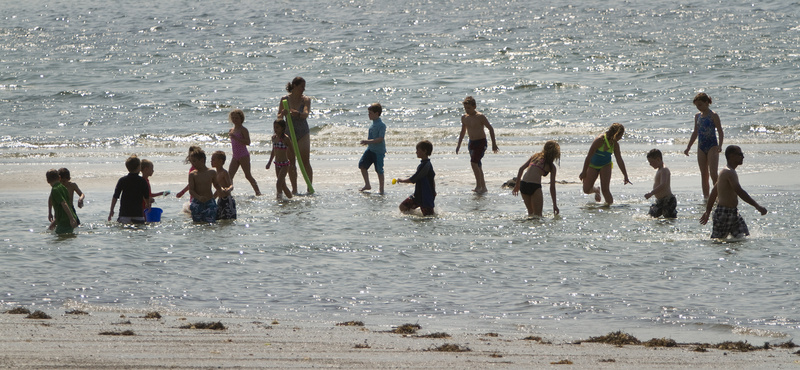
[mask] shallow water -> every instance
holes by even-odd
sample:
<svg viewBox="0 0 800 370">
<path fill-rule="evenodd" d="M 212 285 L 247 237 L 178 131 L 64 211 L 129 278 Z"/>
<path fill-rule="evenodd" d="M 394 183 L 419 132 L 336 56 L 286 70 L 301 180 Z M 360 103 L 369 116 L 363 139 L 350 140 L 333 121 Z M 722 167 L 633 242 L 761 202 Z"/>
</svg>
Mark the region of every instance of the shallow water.
<svg viewBox="0 0 800 370">
<path fill-rule="evenodd" d="M 646 2 L 593 2 L 552 7 L 520 2 L 383 2 L 241 2 L 233 9 L 220 9 L 218 4 L 173 1 L 113 6 L 93 1 L 64 5 L 34 1 L 1 8 L 4 59 L 0 61 L 0 105 L 7 114 L 0 118 L 0 154 L 3 210 L 0 290 L 4 306 L 82 304 L 98 309 L 164 309 L 274 317 L 288 314 L 320 320 L 358 319 L 387 325 L 413 320 L 452 331 L 475 329 L 544 333 L 556 338 L 583 338 L 621 329 L 645 339 L 666 336 L 682 341 L 731 339 L 786 340 L 800 333 L 796 302 L 798 267 L 798 102 L 797 3 L 783 1 L 709 8 L 706 3 L 670 4 L 655 10 Z M 200 144 L 208 151 L 229 150 L 226 115 L 231 108 L 244 108 L 254 141 L 251 151 L 262 191 L 273 195 L 273 173 L 260 170 L 268 157 L 269 130 L 284 84 L 297 74 L 306 77 L 313 101 L 312 135 L 317 194 L 279 203 L 269 196 L 254 198 L 239 173 L 236 192 L 240 220 L 212 226 L 192 224 L 181 212 L 182 199 L 158 199 L 165 211 L 162 224 L 130 229 L 105 222 L 114 181 L 124 174 L 122 162 L 132 151 L 157 162 L 154 189 L 180 189 L 187 167 L 180 162 L 188 145 Z M 709 240 L 710 227 L 696 223 L 702 209 L 695 160 L 682 154 L 691 132 L 693 94 L 708 91 L 725 129 L 725 143 L 742 145 L 747 158 L 739 171 L 743 185 L 771 213 L 762 217 L 744 202 L 740 207 L 753 235 L 745 241 L 725 244 Z M 400 214 L 396 206 L 413 191 L 409 185 L 387 185 L 386 196 L 358 194 L 357 141 L 367 136 L 366 105 L 380 100 L 388 128 L 387 178 L 409 176 L 417 165 L 412 146 L 421 138 L 433 141 L 438 195 L 436 218 Z M 622 146 L 633 186 L 623 186 L 615 169 L 612 188 L 618 204 L 608 208 L 594 206 L 575 183 L 589 141 L 615 120 L 628 128 Z M 562 143 L 558 197 L 562 215 L 553 218 L 547 194 L 543 219 L 525 219 L 521 200 L 498 188 L 548 138 Z M 485 196 L 471 195 L 472 177 L 465 155 L 455 156 L 461 98 L 473 94 L 496 129 L 502 153 L 484 158 L 491 193 Z M 46 232 L 44 169 L 66 166 L 89 196 L 77 237 L 59 238 Z M 670 221 L 648 219 L 646 194 L 654 176 L 643 156 L 652 146 L 661 148 L 673 174 L 673 189 L 679 200 L 679 219 Z"/>
</svg>

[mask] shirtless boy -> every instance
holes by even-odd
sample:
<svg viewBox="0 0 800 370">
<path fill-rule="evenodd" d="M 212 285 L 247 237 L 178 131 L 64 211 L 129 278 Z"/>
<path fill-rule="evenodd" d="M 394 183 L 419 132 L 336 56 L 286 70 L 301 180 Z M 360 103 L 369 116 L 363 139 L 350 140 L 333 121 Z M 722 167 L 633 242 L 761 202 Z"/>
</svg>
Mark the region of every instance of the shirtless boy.
<svg viewBox="0 0 800 370">
<path fill-rule="evenodd" d="M 675 197 L 671 191 L 670 180 L 671 174 L 669 169 L 664 165 L 661 151 L 657 149 L 653 149 L 647 153 L 647 159 L 651 167 L 657 170 L 653 186 L 653 190 L 645 195 L 645 199 L 649 199 L 655 195 L 656 202 L 650 207 L 649 214 L 651 216 L 657 218 L 663 215 L 666 218 L 677 218 L 677 209 L 676 211 L 677 202 Z"/>
<path fill-rule="evenodd" d="M 749 231 L 743 219 L 738 213 L 737 207 L 739 198 L 753 206 L 763 215 L 767 214 L 767 209 L 758 204 L 741 186 L 735 169 L 743 163 L 744 156 L 741 148 L 735 145 L 729 145 L 725 151 L 727 166 L 720 171 L 718 179 L 709 196 L 706 209 L 700 219 L 700 224 L 706 224 L 717 197 L 719 197 L 719 201 L 713 216 L 713 225 L 711 238 L 722 239 L 726 238 L 729 234 L 736 238 L 749 235 Z"/>
<path fill-rule="evenodd" d="M 488 192 L 485 182 L 481 161 L 488 146 L 485 133 L 484 128 L 488 128 L 492 143 L 492 151 L 496 153 L 499 149 L 496 143 L 495 136 L 493 128 L 486 117 L 481 113 L 476 110 L 476 100 L 471 96 L 464 98 L 463 105 L 465 110 L 465 114 L 461 118 L 462 125 L 456 149 L 456 155 L 459 151 L 466 132 L 469 136 L 468 149 L 470 156 L 471 166 L 476 179 L 476 186 L 473 191 L 480 194 Z"/>
<path fill-rule="evenodd" d="M 224 165 L 226 161 L 226 154 L 222 151 L 215 151 L 211 157 L 211 164 L 214 168 L 216 172 L 216 177 L 217 181 L 220 186 L 220 189 L 217 195 L 217 220 L 232 219 L 236 219 L 237 217 L 235 201 L 231 194 L 234 187 L 229 172 L 224 169 Z"/>
<path fill-rule="evenodd" d="M 206 157 L 203 150 L 197 149 L 190 154 L 189 161 L 195 169 L 189 175 L 189 192 L 192 198 L 190 209 L 193 221 L 197 222 L 214 223 L 217 217 L 217 205 L 214 200 L 215 196 L 211 189 L 213 184 L 217 194 L 221 189 L 217 179 L 216 171 L 208 168 L 205 163 Z"/>
</svg>

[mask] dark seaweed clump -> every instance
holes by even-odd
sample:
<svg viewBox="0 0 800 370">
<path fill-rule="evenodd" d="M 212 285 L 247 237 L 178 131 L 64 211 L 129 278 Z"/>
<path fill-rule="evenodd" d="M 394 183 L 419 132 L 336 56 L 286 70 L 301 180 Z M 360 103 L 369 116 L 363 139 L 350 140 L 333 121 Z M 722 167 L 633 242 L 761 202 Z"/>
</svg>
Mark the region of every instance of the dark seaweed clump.
<svg viewBox="0 0 800 370">
<path fill-rule="evenodd" d="M 435 332 L 437 333 L 433 333 L 424 335 L 419 335 L 416 337 L 423 338 L 444 339 L 451 338 L 451 337 L 452 336 L 447 333 L 443 332 Z"/>
<path fill-rule="evenodd" d="M 551 362 L 550 364 L 557 365 L 569 365 L 573 364 L 573 362 L 567 359 L 566 359 L 555 362 Z"/>
<path fill-rule="evenodd" d="M 417 324 L 404 324 L 392 330 L 391 332 L 397 334 L 414 334 L 419 330 L 421 329 L 421 326 Z"/>
<path fill-rule="evenodd" d="M 431 351 L 448 352 L 467 352 L 471 351 L 471 349 L 467 347 L 462 347 L 456 344 L 446 344 L 430 349 Z"/>
<path fill-rule="evenodd" d="M 336 326 L 356 326 L 363 327 L 364 325 L 364 323 L 360 321 L 349 321 L 345 322 L 337 323 Z"/>
<path fill-rule="evenodd" d="M 135 334 L 134 332 L 130 330 L 125 330 L 127 331 L 111 332 L 102 332 L 98 334 L 100 335 L 119 336 L 134 336 Z"/>
<path fill-rule="evenodd" d="M 42 311 L 38 310 L 37 310 L 25 317 L 28 319 L 52 319 L 49 315 Z"/>
<path fill-rule="evenodd" d="M 65 314 L 70 315 L 86 315 L 90 314 L 88 312 L 77 309 L 72 310 L 66 311 L 65 310 Z"/>
<path fill-rule="evenodd" d="M 189 324 L 179 327 L 181 329 L 198 329 L 221 330 L 226 330 L 226 327 L 220 322 L 201 322 L 197 323 Z"/>
<path fill-rule="evenodd" d="M 163 317 L 156 311 L 155 311 L 147 313 L 144 317 L 146 319 L 160 319 Z"/>
<path fill-rule="evenodd" d="M 31 313 L 32 312 L 28 309 L 24 307 L 18 307 L 14 308 L 5 312 L 7 314 L 23 314 L 27 315 Z"/>
<path fill-rule="evenodd" d="M 604 336 L 596 337 L 591 337 L 585 342 L 604 343 L 620 346 L 625 345 L 638 345 L 642 343 L 639 340 L 633 336 L 623 332 L 617 331 L 608 334 Z"/>
<path fill-rule="evenodd" d="M 654 338 L 644 343 L 642 343 L 642 344 L 647 347 L 675 347 L 678 345 L 676 341 L 672 339 L 663 338 L 659 339 Z"/>
</svg>

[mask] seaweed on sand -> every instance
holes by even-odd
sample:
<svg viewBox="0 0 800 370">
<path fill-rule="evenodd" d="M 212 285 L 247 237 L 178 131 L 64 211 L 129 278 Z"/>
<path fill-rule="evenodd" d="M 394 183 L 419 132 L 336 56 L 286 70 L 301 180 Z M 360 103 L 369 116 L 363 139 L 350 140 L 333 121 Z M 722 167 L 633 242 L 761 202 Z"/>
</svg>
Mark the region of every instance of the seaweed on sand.
<svg viewBox="0 0 800 370">
<path fill-rule="evenodd" d="M 414 334 L 419 330 L 421 329 L 421 326 L 417 324 L 404 324 L 391 330 L 392 333 L 399 334 Z"/>
<path fill-rule="evenodd" d="M 638 339 L 631 335 L 620 331 L 616 331 L 608 334 L 604 336 L 596 337 L 591 337 L 585 342 L 604 343 L 620 346 L 627 345 L 638 345 L 642 343 Z"/>
<path fill-rule="evenodd" d="M 42 311 L 38 310 L 37 310 L 25 317 L 28 319 L 52 319 L 49 315 Z"/>
<path fill-rule="evenodd" d="M 456 344 L 444 344 L 438 347 L 431 348 L 430 351 L 449 352 L 470 352 L 471 350 L 470 348 L 466 347 L 462 347 Z"/>
<path fill-rule="evenodd" d="M 189 324 L 179 327 L 181 329 L 199 329 L 220 330 L 226 330 L 226 327 L 220 322 L 199 322 L 197 323 Z"/>
</svg>

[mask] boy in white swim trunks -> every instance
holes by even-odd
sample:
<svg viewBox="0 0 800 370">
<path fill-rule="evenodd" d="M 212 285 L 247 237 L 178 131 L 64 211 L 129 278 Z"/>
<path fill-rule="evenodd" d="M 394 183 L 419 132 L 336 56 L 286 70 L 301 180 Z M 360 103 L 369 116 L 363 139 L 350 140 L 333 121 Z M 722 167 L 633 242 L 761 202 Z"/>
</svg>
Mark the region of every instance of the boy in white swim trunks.
<svg viewBox="0 0 800 370">
<path fill-rule="evenodd" d="M 723 239 L 730 235 L 737 238 L 750 234 L 743 219 L 738 213 L 737 207 L 739 198 L 753 206 L 763 215 L 767 214 L 767 209 L 758 204 L 741 186 L 735 169 L 743 163 L 744 154 L 739 146 L 731 145 L 725 149 L 725 155 L 728 165 L 720 171 L 718 179 L 709 196 L 705 213 L 700 217 L 700 223 L 705 225 L 708 220 L 716 199 L 719 197 L 719 201 L 713 216 L 713 226 L 711 238 Z"/>
</svg>

